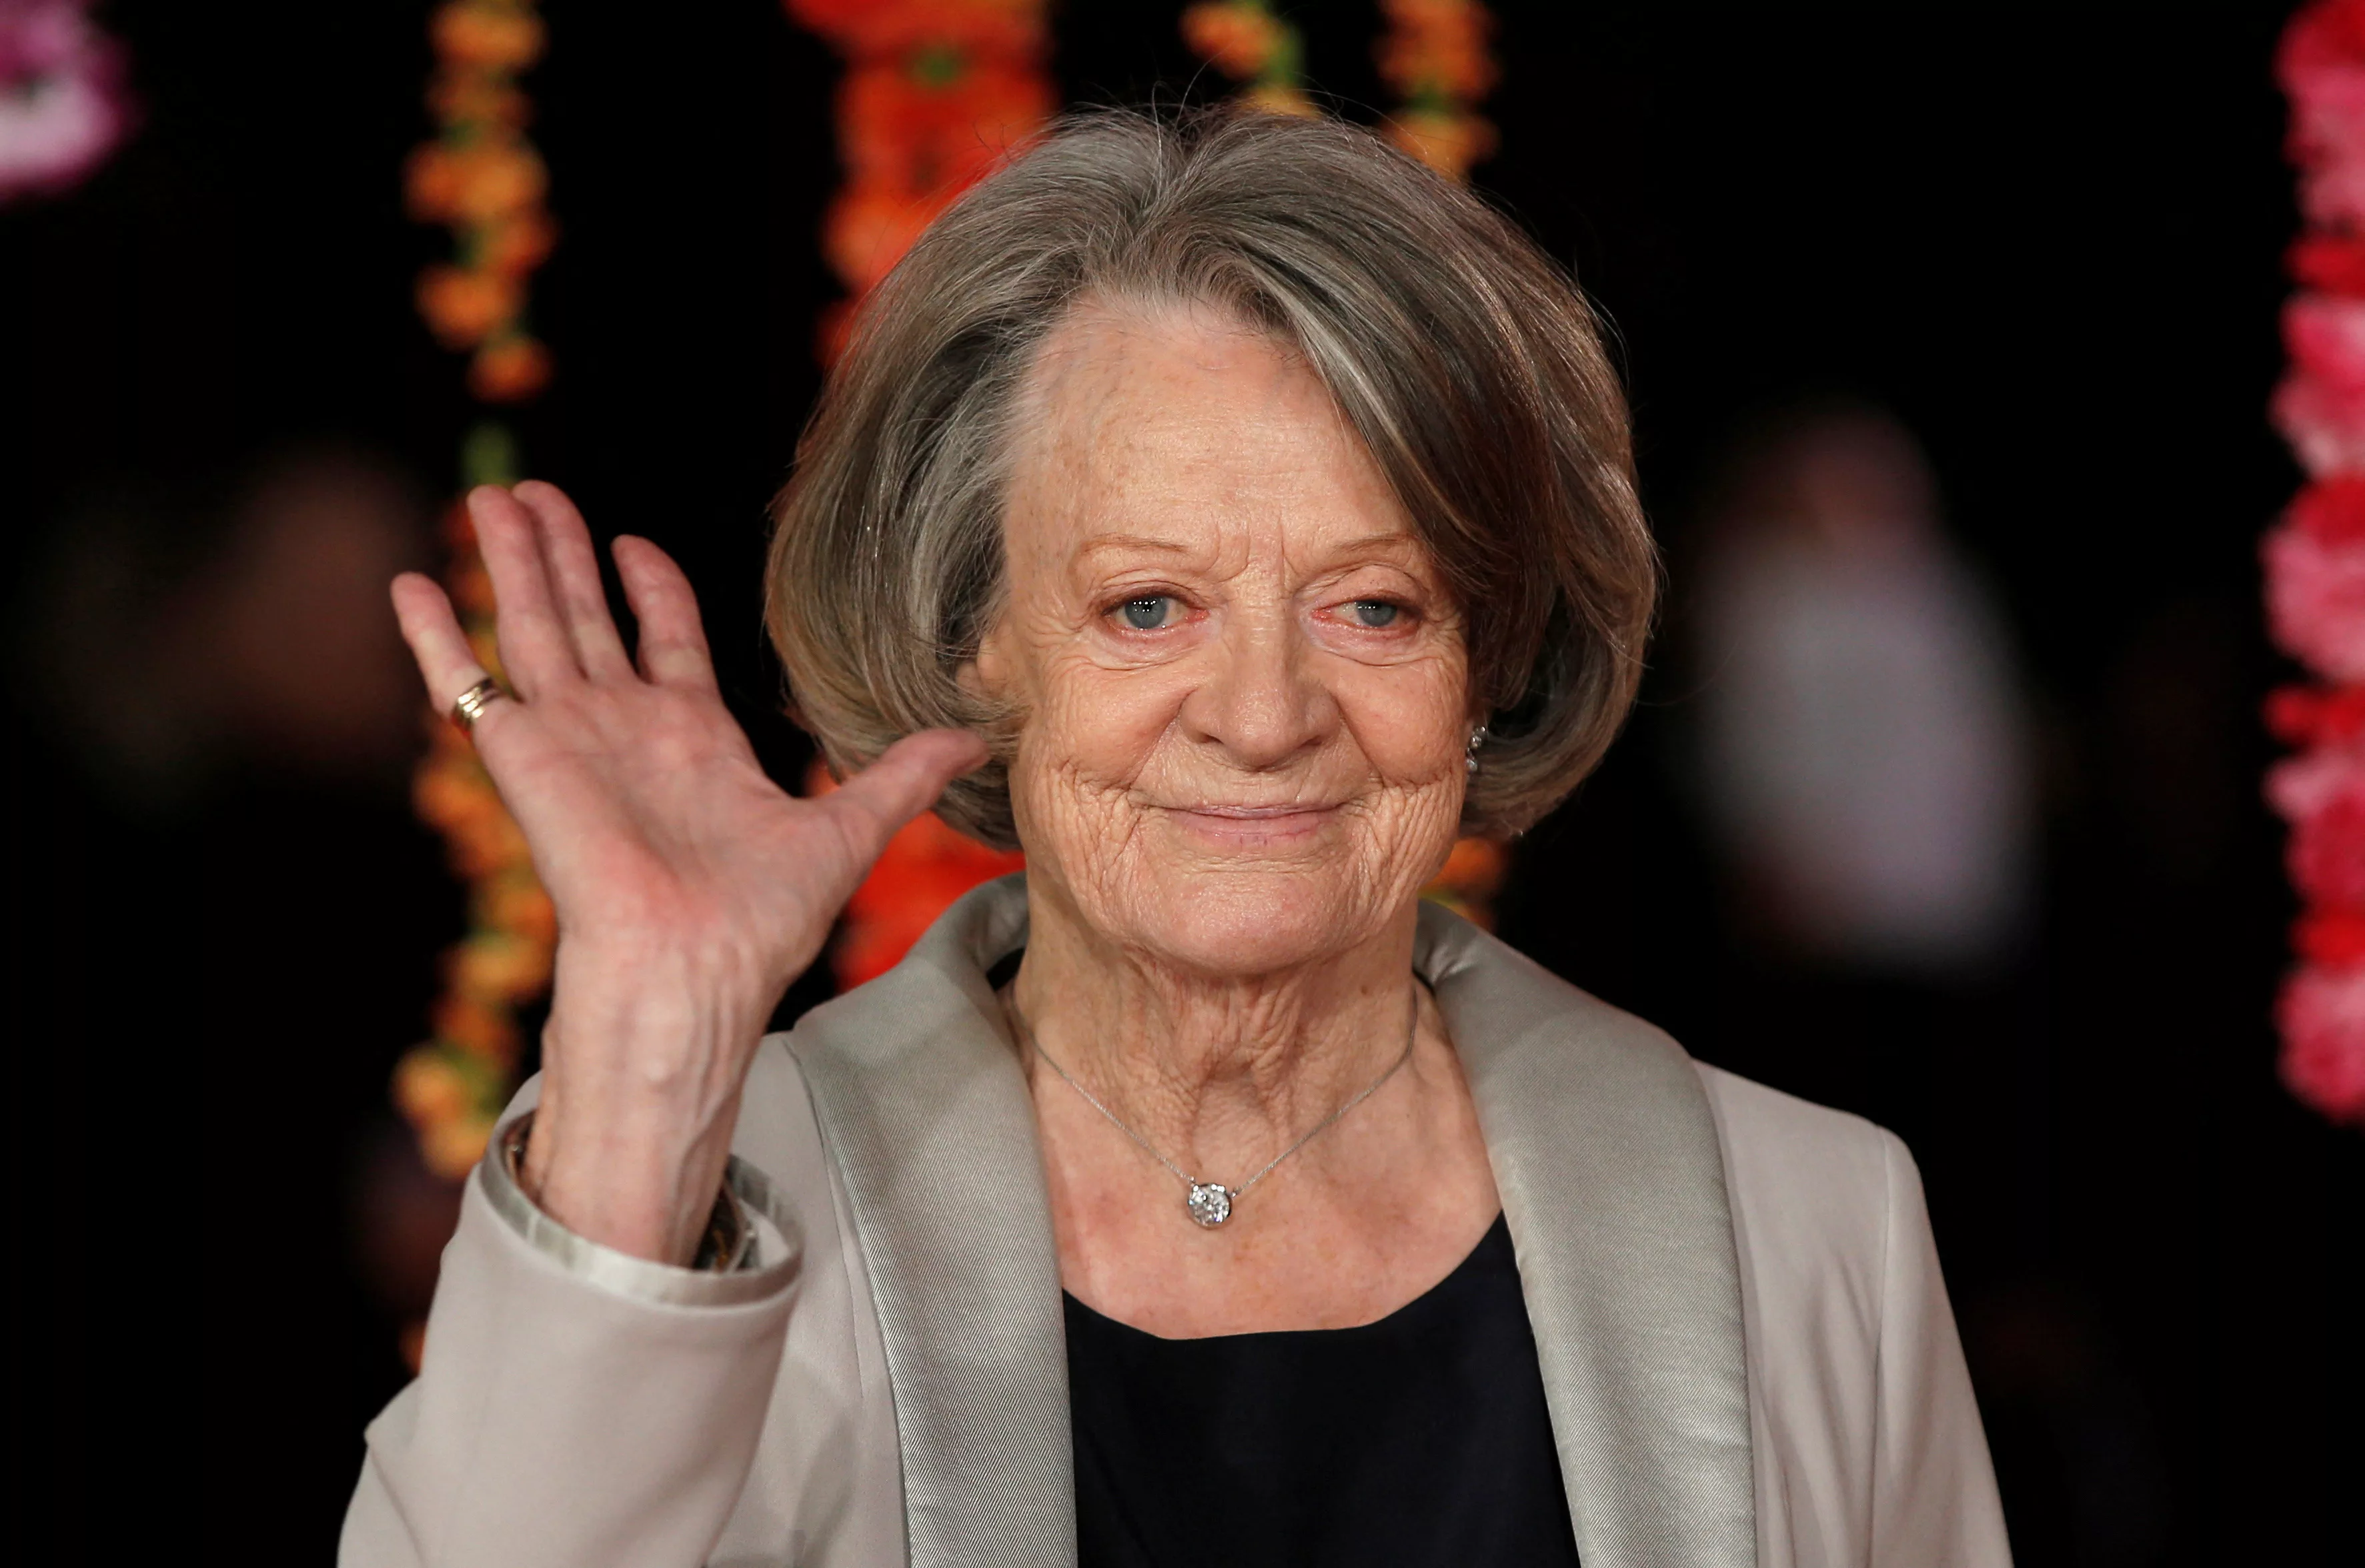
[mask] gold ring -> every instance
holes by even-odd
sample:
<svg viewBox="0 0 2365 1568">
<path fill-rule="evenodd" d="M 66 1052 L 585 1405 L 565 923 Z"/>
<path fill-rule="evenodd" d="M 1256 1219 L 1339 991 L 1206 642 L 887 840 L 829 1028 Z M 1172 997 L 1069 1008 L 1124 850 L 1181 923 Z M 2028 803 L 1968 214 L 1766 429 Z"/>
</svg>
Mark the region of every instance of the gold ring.
<svg viewBox="0 0 2365 1568">
<path fill-rule="evenodd" d="M 459 696 L 453 704 L 453 713 L 464 729 L 471 730 L 491 702 L 507 695 L 495 678 L 488 676 L 475 683 Z"/>
</svg>

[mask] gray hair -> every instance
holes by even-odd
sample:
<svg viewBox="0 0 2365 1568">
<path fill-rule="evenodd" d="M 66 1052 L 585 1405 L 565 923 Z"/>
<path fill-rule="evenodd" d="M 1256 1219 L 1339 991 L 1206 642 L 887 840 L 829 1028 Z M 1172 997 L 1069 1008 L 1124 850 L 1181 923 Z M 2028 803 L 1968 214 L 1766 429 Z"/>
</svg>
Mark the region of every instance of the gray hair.
<svg viewBox="0 0 2365 1568">
<path fill-rule="evenodd" d="M 1595 767 L 1631 705 L 1657 586 L 1656 555 L 1635 494 L 1624 398 L 1588 308 L 1565 274 L 1502 215 L 1366 131 L 1337 121 L 1222 112 L 1166 120 L 1111 110 L 1065 119 L 936 218 L 866 304 L 799 448 L 795 473 L 775 505 L 766 614 L 799 717 L 840 774 L 865 765 L 901 735 L 938 724 L 981 729 L 995 739 L 995 761 L 953 785 L 937 809 L 949 823 L 989 845 L 1015 844 L 1005 770 L 1013 722 L 957 680 L 997 614 L 1004 587 L 1003 505 L 1022 393 L 1043 340 L 1083 300 L 1181 303 L 1220 308 L 1293 348 L 1326 386 L 1405 506 L 1463 614 L 1474 708 L 1491 730 L 1464 804 L 1466 831 L 1519 832 L 1556 804 Z"/>
</svg>

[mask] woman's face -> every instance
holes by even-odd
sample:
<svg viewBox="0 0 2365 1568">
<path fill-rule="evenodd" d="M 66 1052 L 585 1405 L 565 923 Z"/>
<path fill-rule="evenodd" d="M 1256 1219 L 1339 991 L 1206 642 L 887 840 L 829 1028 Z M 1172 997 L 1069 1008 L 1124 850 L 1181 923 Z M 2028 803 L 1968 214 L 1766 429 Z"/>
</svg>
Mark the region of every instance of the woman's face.
<svg viewBox="0 0 2365 1568">
<path fill-rule="evenodd" d="M 1205 976 L 1253 975 L 1320 960 L 1386 932 L 1450 851 L 1461 812 L 1470 712 L 1459 611 L 1376 466 L 1309 370 L 1268 339 L 1205 310 L 1082 310 L 1057 331 L 1041 353 L 1022 417 L 1006 521 L 1008 599 L 966 678 L 1015 703 L 1024 717 L 1010 777 L 1015 816 L 1037 896 L 1061 900 L 1102 936 L 1149 958 Z"/>
</svg>

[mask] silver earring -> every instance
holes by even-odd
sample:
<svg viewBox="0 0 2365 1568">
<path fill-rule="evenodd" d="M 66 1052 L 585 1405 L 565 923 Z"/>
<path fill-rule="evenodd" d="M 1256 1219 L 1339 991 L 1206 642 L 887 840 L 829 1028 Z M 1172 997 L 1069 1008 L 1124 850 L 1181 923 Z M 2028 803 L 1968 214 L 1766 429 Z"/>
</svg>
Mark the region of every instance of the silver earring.
<svg viewBox="0 0 2365 1568">
<path fill-rule="evenodd" d="M 1487 726 L 1480 725 L 1472 732 L 1466 745 L 1465 766 L 1468 774 L 1474 776 L 1478 773 L 1480 767 L 1477 753 L 1489 736 Z"/>
</svg>

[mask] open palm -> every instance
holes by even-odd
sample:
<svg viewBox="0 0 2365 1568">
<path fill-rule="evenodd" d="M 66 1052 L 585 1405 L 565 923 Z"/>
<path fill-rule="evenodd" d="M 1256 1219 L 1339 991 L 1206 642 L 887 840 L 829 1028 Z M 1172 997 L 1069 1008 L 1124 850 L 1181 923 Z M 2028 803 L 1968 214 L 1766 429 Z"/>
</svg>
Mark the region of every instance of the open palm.
<svg viewBox="0 0 2365 1568">
<path fill-rule="evenodd" d="M 948 780 L 984 759 L 983 743 L 962 731 L 929 731 L 906 738 L 838 790 L 814 801 L 790 797 L 768 779 L 718 691 L 692 589 L 676 564 L 647 540 L 619 537 L 612 554 L 639 627 L 637 663 L 626 650 L 608 610 L 591 536 L 577 509 L 555 486 L 476 489 L 468 503 L 498 600 L 498 636 L 513 698 L 495 699 L 474 728 L 478 752 L 524 834 L 559 914 L 560 941 L 542 1104 L 528 1153 L 528 1171 L 552 1213 L 607 1243 L 651 1257 L 679 1253 L 714 1194 L 744 1076 L 765 1022 L 785 987 L 813 960 L 841 908 L 894 831 L 934 802 Z M 430 578 L 406 574 L 392 588 L 397 612 L 434 700 L 448 704 L 483 677 L 443 591 Z"/>
</svg>

